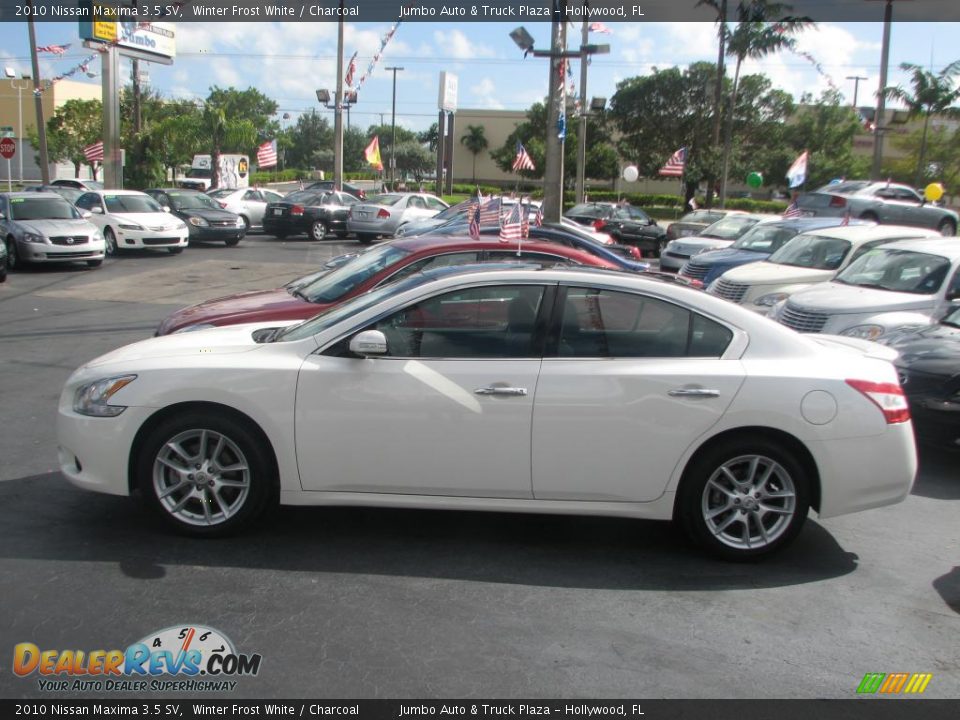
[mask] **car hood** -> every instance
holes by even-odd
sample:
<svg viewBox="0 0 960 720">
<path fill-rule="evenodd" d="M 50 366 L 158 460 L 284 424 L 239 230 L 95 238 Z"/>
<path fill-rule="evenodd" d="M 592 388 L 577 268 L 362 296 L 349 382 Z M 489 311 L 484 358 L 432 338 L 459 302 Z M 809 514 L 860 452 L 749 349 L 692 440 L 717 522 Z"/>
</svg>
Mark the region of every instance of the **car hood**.
<svg viewBox="0 0 960 720">
<path fill-rule="evenodd" d="M 97 231 L 96 227 L 85 220 L 79 219 L 59 220 L 53 219 L 37 220 L 13 221 L 26 231 L 46 236 L 75 235 L 91 235 Z"/>
<path fill-rule="evenodd" d="M 160 333 L 170 333 L 186 326 L 205 323 L 212 323 L 220 325 L 270 321 L 277 318 L 286 319 L 304 319 L 320 312 L 327 306 L 307 302 L 291 294 L 283 288 L 269 290 L 253 291 L 217 298 L 174 312 L 162 322 Z"/>
<path fill-rule="evenodd" d="M 126 364 L 168 358 L 234 354 L 251 351 L 262 344 L 254 341 L 253 332 L 262 328 L 284 326 L 293 323 L 280 321 L 219 327 L 187 333 L 169 335 L 145 340 L 125 346 L 101 356 L 84 365 L 81 370 L 95 369 L 102 366 L 116 364 Z"/>
<path fill-rule="evenodd" d="M 761 261 L 769 257 L 770 253 L 762 253 L 753 251 L 727 248 L 707 252 L 697 256 L 695 261 L 699 264 L 736 264 Z"/>
<path fill-rule="evenodd" d="M 228 220 L 235 221 L 236 214 L 223 209 L 203 208 L 190 208 L 176 211 L 179 216 L 186 217 L 199 217 L 209 221 L 213 220 L 218 221 Z"/>
<path fill-rule="evenodd" d="M 920 295 L 847 285 L 836 282 L 828 282 L 793 295 L 789 301 L 790 306 L 834 314 L 882 312 L 921 310 L 929 310 L 935 301 L 934 295 Z"/>
<path fill-rule="evenodd" d="M 732 269 L 725 273 L 723 279 L 728 281 L 753 285 L 805 283 L 815 283 L 827 281 L 832 278 L 837 271 L 805 268 L 768 262 L 752 263 Z"/>
<path fill-rule="evenodd" d="M 937 324 L 903 336 L 891 343 L 890 347 L 900 353 L 898 364 L 923 372 L 949 376 L 960 374 L 960 328 Z"/>
<path fill-rule="evenodd" d="M 733 240 L 725 240 L 714 238 L 710 238 L 699 236 L 690 236 L 672 241 L 669 250 L 680 254 L 692 255 L 699 252 L 705 248 L 725 248 L 732 244 Z"/>
<path fill-rule="evenodd" d="M 153 213 L 109 213 L 120 221 L 127 221 L 137 223 L 149 228 L 177 229 L 184 223 L 171 214 L 164 212 L 155 212 Z"/>
</svg>

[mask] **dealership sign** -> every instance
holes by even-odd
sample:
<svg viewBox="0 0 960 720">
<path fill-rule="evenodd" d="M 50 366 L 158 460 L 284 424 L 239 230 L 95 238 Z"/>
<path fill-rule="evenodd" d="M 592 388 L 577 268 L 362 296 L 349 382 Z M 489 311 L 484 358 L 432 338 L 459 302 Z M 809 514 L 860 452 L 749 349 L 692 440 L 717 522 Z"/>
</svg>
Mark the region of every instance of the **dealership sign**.
<svg viewBox="0 0 960 720">
<path fill-rule="evenodd" d="M 114 44 L 121 48 L 127 48 L 171 59 L 176 56 L 175 33 L 175 23 L 155 22 L 121 22 L 101 20 L 80 21 L 80 37 L 86 40 Z"/>
</svg>

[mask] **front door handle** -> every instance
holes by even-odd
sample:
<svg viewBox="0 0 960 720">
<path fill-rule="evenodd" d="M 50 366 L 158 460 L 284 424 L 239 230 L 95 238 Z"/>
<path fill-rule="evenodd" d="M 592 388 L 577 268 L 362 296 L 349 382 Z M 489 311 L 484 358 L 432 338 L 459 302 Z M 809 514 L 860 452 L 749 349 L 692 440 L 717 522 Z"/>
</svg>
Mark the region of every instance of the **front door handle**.
<svg viewBox="0 0 960 720">
<path fill-rule="evenodd" d="M 675 397 L 691 397 L 714 398 L 719 397 L 719 391 L 714 389 L 696 388 L 680 388 L 678 389 L 673 389 L 668 391 L 668 395 Z"/>
<path fill-rule="evenodd" d="M 515 396 L 525 396 L 529 393 L 526 388 L 518 387 L 492 386 L 476 388 L 473 393 L 480 395 L 492 395 Z"/>
</svg>

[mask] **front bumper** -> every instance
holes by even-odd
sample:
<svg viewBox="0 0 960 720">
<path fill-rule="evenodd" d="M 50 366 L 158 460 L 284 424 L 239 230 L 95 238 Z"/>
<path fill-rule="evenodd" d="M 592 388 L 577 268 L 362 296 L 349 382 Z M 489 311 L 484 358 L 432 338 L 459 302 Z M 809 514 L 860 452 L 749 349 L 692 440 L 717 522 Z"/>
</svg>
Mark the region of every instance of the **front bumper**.
<svg viewBox="0 0 960 720">
<path fill-rule="evenodd" d="M 119 249 L 169 247 L 187 247 L 189 236 L 188 230 L 185 228 L 178 231 L 139 231 L 117 230 L 117 244 Z"/>
<path fill-rule="evenodd" d="M 221 242 L 231 240 L 241 240 L 245 235 L 245 227 L 241 226 L 197 226 L 189 225 L 189 241 L 206 241 Z"/>
<path fill-rule="evenodd" d="M 660 256 L 660 269 L 667 271 L 678 272 L 685 263 L 689 260 L 690 256 L 682 255 L 670 252 L 663 252 Z"/>
</svg>

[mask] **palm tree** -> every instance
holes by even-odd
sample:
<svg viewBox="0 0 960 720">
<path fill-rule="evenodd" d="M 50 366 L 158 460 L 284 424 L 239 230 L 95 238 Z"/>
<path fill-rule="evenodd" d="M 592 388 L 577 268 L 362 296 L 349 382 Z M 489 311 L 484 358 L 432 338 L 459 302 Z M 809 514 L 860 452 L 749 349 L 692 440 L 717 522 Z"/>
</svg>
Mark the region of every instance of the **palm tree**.
<svg viewBox="0 0 960 720">
<path fill-rule="evenodd" d="M 483 151 L 488 148 L 489 143 L 485 136 L 484 126 L 474 125 L 467 126 L 467 133 L 461 137 L 460 141 L 473 155 L 473 171 L 472 175 L 474 184 L 476 181 L 476 160 L 478 155 Z"/>
<path fill-rule="evenodd" d="M 194 143 L 198 146 L 208 149 L 211 156 L 211 187 L 217 187 L 220 181 L 219 174 L 219 159 L 224 149 L 237 151 L 254 145 L 257 137 L 257 130 L 253 123 L 246 119 L 237 119 L 229 117 L 226 108 L 220 104 L 208 99 L 200 109 L 199 116 L 187 114 L 171 119 L 166 131 L 183 135 L 185 141 Z"/>
<path fill-rule="evenodd" d="M 761 0 L 751 0 L 747 2 L 741 1 L 737 8 L 737 25 L 732 31 L 727 29 L 727 47 L 726 54 L 736 59 L 734 77 L 727 119 L 723 151 L 720 206 L 725 205 L 734 120 L 741 67 L 746 58 L 760 59 L 784 49 L 793 49 L 796 44 L 795 35 L 813 24 L 809 19 L 787 17 L 771 22 L 770 18 L 790 9 L 789 5 Z"/>
<path fill-rule="evenodd" d="M 960 87 L 954 87 L 956 78 L 960 73 L 960 59 L 951 63 L 935 74 L 911 63 L 901 63 L 900 69 L 911 73 L 912 94 L 900 86 L 884 88 L 886 96 L 899 100 L 907 106 L 909 118 L 924 116 L 924 123 L 919 155 L 915 175 L 915 186 L 920 186 L 924 168 L 928 128 L 930 116 L 934 114 L 944 114 L 956 117 L 960 115 L 960 110 L 951 107 L 960 97 Z"/>
</svg>

